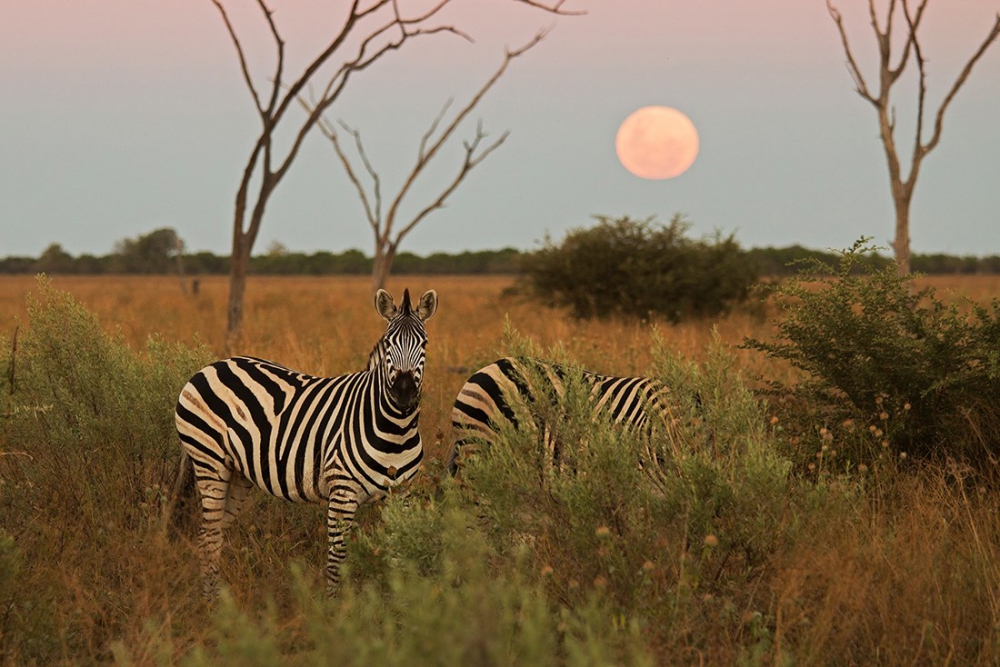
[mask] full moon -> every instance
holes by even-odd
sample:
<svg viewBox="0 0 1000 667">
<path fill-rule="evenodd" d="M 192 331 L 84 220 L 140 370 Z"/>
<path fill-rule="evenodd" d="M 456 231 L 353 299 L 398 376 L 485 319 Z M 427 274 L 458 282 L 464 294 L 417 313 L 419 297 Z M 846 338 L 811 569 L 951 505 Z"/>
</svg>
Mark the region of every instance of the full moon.
<svg viewBox="0 0 1000 667">
<path fill-rule="evenodd" d="M 624 120 L 618 130 L 615 144 L 618 157 L 623 166 L 634 175 L 647 179 L 669 179 L 684 173 L 695 161 L 699 148 L 699 138 L 695 127 L 688 117 L 676 109 L 662 106 L 649 106 L 638 109 Z"/>
</svg>

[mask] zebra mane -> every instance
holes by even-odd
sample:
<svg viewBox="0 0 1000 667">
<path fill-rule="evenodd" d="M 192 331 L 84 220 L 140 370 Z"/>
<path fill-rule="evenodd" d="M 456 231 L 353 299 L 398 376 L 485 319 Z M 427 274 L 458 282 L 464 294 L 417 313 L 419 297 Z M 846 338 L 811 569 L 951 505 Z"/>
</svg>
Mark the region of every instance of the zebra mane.
<svg viewBox="0 0 1000 667">
<path fill-rule="evenodd" d="M 376 343 L 371 352 L 369 358 L 366 368 L 367 372 L 375 372 L 380 366 L 385 357 L 385 335 L 383 335 Z"/>
<path fill-rule="evenodd" d="M 408 288 L 405 289 L 401 306 L 401 314 L 404 316 L 409 316 L 411 313 L 411 303 Z"/>
</svg>

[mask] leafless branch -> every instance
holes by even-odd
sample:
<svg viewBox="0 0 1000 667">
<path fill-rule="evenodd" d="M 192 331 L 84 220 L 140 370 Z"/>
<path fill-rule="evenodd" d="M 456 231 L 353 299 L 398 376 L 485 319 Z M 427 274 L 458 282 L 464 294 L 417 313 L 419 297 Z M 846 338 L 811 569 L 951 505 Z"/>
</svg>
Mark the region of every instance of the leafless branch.
<svg viewBox="0 0 1000 667">
<path fill-rule="evenodd" d="M 224 23 L 236 50 L 241 70 L 244 80 L 253 99 L 256 107 L 259 113 L 263 118 L 266 113 L 256 89 L 251 75 L 248 66 L 243 48 L 233 26 L 225 9 L 219 0 L 211 0 L 221 14 Z"/>
<path fill-rule="evenodd" d="M 832 0 L 827 0 L 826 4 L 829 12 L 838 29 L 847 61 L 848 70 L 855 84 L 855 90 L 860 96 L 876 106 L 878 106 L 878 101 L 870 93 L 868 87 L 853 55 L 843 22 L 842 16 L 837 8 L 832 4 Z M 877 27 L 877 20 L 874 14 L 874 8 L 872 4 L 872 21 Z"/>
<path fill-rule="evenodd" d="M 878 24 L 878 18 L 874 0 L 869 0 L 868 4 L 869 12 L 870 22 L 877 34 L 881 35 L 882 32 Z M 892 6 L 896 0 L 891 0 L 889 15 L 891 23 Z"/>
<path fill-rule="evenodd" d="M 355 146 L 365 168 L 373 182 L 374 210 L 373 214 L 369 212 L 369 220 L 373 228 L 377 229 L 381 216 L 381 188 L 380 179 L 377 173 L 374 169 L 364 149 L 359 131 L 350 127 L 342 121 L 338 122 L 348 133 L 352 135 L 355 141 Z M 345 155 L 342 159 L 346 159 Z"/>
<path fill-rule="evenodd" d="M 918 94 L 916 126 L 911 166 L 911 176 L 918 167 L 922 156 L 922 140 L 927 87 L 926 82 L 926 62 L 919 41 L 916 36 L 918 24 L 921 15 L 926 4 L 926 0 L 919 5 L 916 20 L 911 16 L 907 1 L 903 0 L 903 9 L 908 27 L 908 38 L 906 48 L 906 54 L 912 47 L 918 70 Z"/>
<path fill-rule="evenodd" d="M 980 46 L 967 63 L 956 79 L 952 87 L 944 99 L 936 115 L 934 132 L 930 141 L 923 150 L 924 154 L 933 149 L 939 142 L 943 126 L 943 121 L 946 110 L 970 74 L 975 65 L 1000 34 L 1000 13 L 998 13 L 994 24 Z"/>
<path fill-rule="evenodd" d="M 210 0 L 219 12 L 236 53 L 243 80 L 263 125 L 245 164 L 236 194 L 233 218 L 233 249 L 231 265 L 227 347 L 236 341 L 242 328 L 245 281 L 250 252 L 255 242 L 270 198 L 296 158 L 307 135 L 339 97 L 353 74 L 365 69 L 390 52 L 399 49 L 413 37 L 444 33 L 451 33 L 471 41 L 469 36 L 453 25 L 434 25 L 435 19 L 452 0 L 434 0 L 418 14 L 406 16 L 401 12 L 399 0 L 349 0 L 345 18 L 332 37 L 293 79 L 286 70 L 285 44 L 267 0 L 254 0 L 266 23 L 277 51 L 268 91 L 263 81 L 254 79 L 247 58 L 247 52 L 225 7 L 226 0 Z M 308 110 L 305 119 L 290 127 L 291 144 L 279 153 L 273 140 L 289 109 L 320 76 L 321 70 L 327 73 L 321 93 Z M 375 198 L 364 199 L 369 219 L 379 220 L 381 211 L 380 186 L 356 135 L 356 143 L 375 184 Z M 577 14 L 563 9 L 566 0 L 517 0 L 553 14 Z M 356 187 L 363 185 L 336 139 L 333 126 L 322 121 Z M 435 143 L 426 147 L 424 159 L 429 159 L 437 148 Z M 344 53 L 348 43 L 356 44 L 356 51 Z"/>
<path fill-rule="evenodd" d="M 359 47 L 354 58 L 344 63 L 329 80 L 318 101 L 297 133 L 284 162 L 275 174 L 280 179 L 291 165 L 306 136 L 322 115 L 337 99 L 353 73 L 364 70 L 390 51 L 399 49 L 405 42 L 415 37 L 446 32 L 464 35 L 452 26 L 440 26 L 425 30 L 418 30 L 406 33 L 396 40 L 384 44 L 371 54 L 365 55 L 366 50 L 376 37 L 380 36 L 395 25 L 394 21 L 386 24 L 368 36 Z M 292 99 L 292 87 L 285 98 Z M 449 0 L 444 0 L 436 7 L 441 8 Z"/>
<path fill-rule="evenodd" d="M 426 145 L 436 131 L 438 126 L 443 119 L 454 100 L 453 98 L 450 98 L 443 106 L 437 117 L 434 120 L 426 133 L 422 136 L 418 152 L 418 160 L 424 160 L 426 155 Z"/>
<path fill-rule="evenodd" d="M 353 131 L 345 126 L 346 130 L 354 134 L 356 145 L 360 153 L 364 164 L 373 180 L 374 200 L 374 207 L 370 201 L 365 188 L 355 173 L 349 159 L 341 148 L 337 134 L 324 119 L 318 126 L 331 142 L 339 159 L 349 179 L 354 186 L 362 202 L 368 222 L 373 230 L 377 230 L 381 214 L 380 180 L 377 174 L 372 169 L 361 144 L 360 134 Z"/>
<path fill-rule="evenodd" d="M 432 212 L 445 206 L 448 199 L 472 171 L 505 142 L 510 133 L 506 132 L 490 144 L 483 145 L 487 136 L 481 122 L 477 123 L 475 136 L 471 140 L 463 142 L 464 157 L 456 173 L 435 198 L 397 229 L 397 219 L 402 204 L 417 179 L 483 98 L 504 74 L 512 61 L 530 50 L 546 37 L 548 31 L 541 31 L 520 48 L 506 49 L 502 63 L 462 108 L 448 120 L 448 113 L 454 101 L 449 99 L 421 137 L 416 162 L 383 216 L 381 212 L 380 180 L 369 160 L 359 132 L 340 120 L 340 127 L 354 137 L 357 152 L 374 184 L 374 195 L 370 196 L 352 163 L 341 146 L 337 130 L 323 117 L 316 124 L 331 142 L 351 182 L 359 194 L 375 238 L 376 250 L 376 266 L 380 265 L 379 258 L 383 258 L 382 268 L 389 266 L 402 240 Z M 308 103 L 300 98 L 300 102 L 310 115 L 322 114 L 323 97 L 319 102 Z M 345 77 L 358 66 L 347 63 Z M 406 34 L 412 36 L 420 31 L 414 31 Z M 390 43 L 381 48 L 391 48 Z"/>
<path fill-rule="evenodd" d="M 896 67 L 892 66 L 892 52 L 893 22 L 897 0 L 888 0 L 884 31 L 880 26 L 875 0 L 868 0 L 869 18 L 877 40 L 879 52 L 879 89 L 876 96 L 868 88 L 851 50 L 841 15 L 830 0 L 826 0 L 828 10 L 837 27 L 848 62 L 848 68 L 854 79 L 857 93 L 876 107 L 879 121 L 880 137 L 886 156 L 896 217 L 896 235 L 893 244 L 898 271 L 902 274 L 910 273 L 910 257 L 909 216 L 913 193 L 923 159 L 939 143 L 946 111 L 978 61 L 1000 34 L 1000 13 L 983 41 L 956 78 L 936 112 L 933 135 L 925 144 L 923 138 L 927 114 L 927 61 L 918 37 L 918 32 L 929 0 L 913 0 L 916 8 L 911 8 L 910 0 L 899 0 L 906 23 L 905 42 L 901 45 Z M 909 173 L 904 176 L 895 139 L 896 111 L 891 101 L 891 90 L 909 62 L 911 55 L 916 62 L 918 91 L 917 90 L 916 124 Z"/>
<path fill-rule="evenodd" d="M 264 15 L 277 49 L 277 54 L 275 68 L 275 73 L 272 80 L 272 92 L 268 107 L 269 112 L 274 110 L 282 84 L 282 78 L 284 67 L 284 51 L 285 43 L 279 33 L 276 25 L 273 19 L 273 11 L 266 6 L 263 0 L 258 0 L 258 5 Z"/>
<path fill-rule="evenodd" d="M 580 10 L 572 11 L 561 9 L 565 2 L 565 0 L 559 0 L 550 6 L 536 0 L 517 0 L 517 1 L 553 14 L 561 15 L 574 16 L 585 15 L 586 11 Z"/>
<path fill-rule="evenodd" d="M 360 133 L 361 132 L 349 126 L 341 120 L 339 123 L 344 129 L 354 137 L 356 148 L 369 175 L 372 180 L 376 197 L 380 202 L 380 180 L 378 175 L 375 171 L 363 147 Z M 380 216 L 380 209 L 377 205 L 376 211 Z"/>
<path fill-rule="evenodd" d="M 906 40 L 896 68 L 890 68 L 889 72 L 890 76 L 890 84 L 895 82 L 901 75 L 906 65 L 909 60 L 911 48 L 919 48 L 919 43 L 917 38 L 917 34 L 928 0 L 922 0 L 918 6 L 914 17 L 910 14 L 908 0 L 902 0 L 902 5 L 905 18 L 907 22 L 908 30 Z M 888 64 L 888 57 L 886 61 Z"/>
<path fill-rule="evenodd" d="M 506 50 L 503 63 L 443 130 L 438 138 L 424 151 L 422 145 L 420 154 L 414 167 L 409 176 L 390 206 L 386 219 L 386 224 L 390 229 L 394 221 L 399 207 L 417 178 L 438 151 L 447 141 L 462 122 L 503 75 L 511 62 L 525 53 L 542 41 L 548 34 L 547 29 L 539 32 L 523 46 L 514 50 Z"/>
<path fill-rule="evenodd" d="M 505 131 L 499 138 L 476 156 L 475 153 L 481 140 L 487 137 L 482 128 L 481 121 L 477 126 L 476 136 L 472 142 L 464 142 L 465 158 L 462 165 L 453 180 L 442 192 L 437 199 L 419 212 L 409 223 L 399 230 L 395 238 L 396 245 L 431 212 L 444 207 L 447 199 L 455 191 L 465 178 L 467 174 L 503 143 L 509 135 L 509 131 Z"/>
</svg>

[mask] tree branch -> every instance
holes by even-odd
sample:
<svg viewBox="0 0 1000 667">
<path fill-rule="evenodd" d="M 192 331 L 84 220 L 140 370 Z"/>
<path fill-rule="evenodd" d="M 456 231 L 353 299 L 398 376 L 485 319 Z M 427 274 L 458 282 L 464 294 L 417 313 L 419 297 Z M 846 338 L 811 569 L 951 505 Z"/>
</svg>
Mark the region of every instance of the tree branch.
<svg viewBox="0 0 1000 667">
<path fill-rule="evenodd" d="M 386 219 L 386 226 L 391 229 L 400 205 L 417 178 L 441 147 L 449 138 L 462 122 L 503 75 L 511 62 L 531 49 L 543 40 L 548 34 L 547 29 L 539 32 L 523 46 L 514 50 L 507 50 L 503 61 L 500 66 L 491 77 L 456 115 L 444 129 L 436 140 L 424 152 L 422 143 L 421 152 L 415 165 L 409 176 L 390 206 Z"/>
<path fill-rule="evenodd" d="M 374 207 L 370 206 L 365 190 L 361 184 L 359 179 L 355 176 L 346 156 L 340 147 L 335 134 L 330 137 L 345 169 L 360 195 L 371 227 L 377 231 L 380 225 L 381 217 L 381 203 L 380 178 L 373 168 L 363 147 L 360 132 L 351 128 L 341 121 L 341 126 L 354 137 L 356 148 L 367 171 L 373 182 Z"/>
<path fill-rule="evenodd" d="M 427 132 L 422 136 L 418 152 L 418 159 L 423 160 L 425 159 L 427 143 L 433 135 L 441 121 L 443 119 L 454 100 L 454 98 L 450 98 L 443 106 L 437 117 L 435 118 Z"/>
<path fill-rule="evenodd" d="M 841 38 L 842 44 L 847 60 L 847 66 L 850 73 L 855 84 L 855 90 L 860 96 L 877 107 L 879 102 L 871 95 L 851 50 L 845 27 L 839 10 L 832 4 L 832 0 L 826 0 L 827 7 L 828 11 L 836 25 Z M 873 21 L 877 26 L 877 21 L 873 14 Z"/>
<path fill-rule="evenodd" d="M 449 32 L 461 35 L 463 34 L 451 26 L 440 26 L 426 30 L 418 30 L 405 33 L 396 41 L 386 43 L 369 56 L 365 57 L 365 50 L 374 39 L 396 24 L 395 20 L 381 27 L 362 42 L 354 59 L 345 62 L 330 79 L 319 100 L 299 130 L 285 160 L 275 175 L 279 180 L 291 165 L 306 136 L 321 116 L 337 99 L 353 73 L 365 69 L 390 51 L 397 50 L 408 40 L 415 37 L 443 32 Z M 291 99 L 291 87 L 285 99 Z M 451 0 L 443 0 L 439 8 Z"/>
<path fill-rule="evenodd" d="M 229 18 L 227 13 L 220 0 L 211 0 L 221 14 L 224 23 L 237 52 L 239 62 L 244 81 L 248 88 L 254 101 L 256 107 L 263 120 L 265 117 L 265 110 L 262 104 L 251 77 L 242 45 Z"/>
<path fill-rule="evenodd" d="M 970 74 L 975 65 L 1000 34 L 1000 13 L 998 13 L 994 24 L 980 46 L 967 63 L 956 79 L 952 87 L 944 99 L 936 114 L 934 131 L 931 141 L 922 149 L 924 154 L 930 152 L 939 142 L 943 126 L 943 121 L 946 110 Z"/>
<path fill-rule="evenodd" d="M 586 15 L 587 12 L 583 10 L 569 11 L 561 8 L 565 4 L 565 0 L 559 0 L 552 5 L 547 5 L 537 0 L 517 0 L 517 1 L 530 6 L 553 14 L 571 16 Z"/>
<path fill-rule="evenodd" d="M 902 0 L 902 5 L 905 18 L 907 22 L 908 28 L 907 38 L 901 55 L 897 67 L 889 70 L 890 78 L 890 82 L 893 83 L 900 77 L 908 61 L 911 48 L 918 48 L 919 44 L 917 38 L 917 34 L 928 0 L 922 0 L 917 8 L 915 18 L 911 18 L 908 4 L 908 0 Z"/>
<path fill-rule="evenodd" d="M 926 62 L 918 39 L 916 35 L 919 20 L 926 4 L 926 0 L 919 5 L 916 19 L 912 18 L 909 11 L 908 3 L 903 0 L 903 10 L 909 29 L 906 51 L 907 55 L 912 47 L 918 70 L 918 90 L 917 113 L 914 143 L 911 161 L 910 175 L 906 182 L 913 181 L 914 176 L 919 170 L 919 165 L 924 154 L 922 144 L 924 117 L 926 102 Z"/>
<path fill-rule="evenodd" d="M 428 215 L 433 211 L 444 207 L 447 199 L 458 187 L 469 173 L 491 153 L 501 145 L 509 135 L 509 131 L 505 131 L 498 140 L 485 148 L 479 155 L 474 157 L 475 152 L 481 140 L 488 136 L 483 132 L 481 121 L 477 126 L 476 138 L 471 142 L 464 142 L 466 156 L 458 173 L 452 181 L 442 192 L 437 199 L 422 210 L 405 226 L 397 233 L 394 243 L 397 247 L 402 239 Z"/>
<path fill-rule="evenodd" d="M 277 48 L 277 54 L 275 70 L 272 85 L 272 90 L 267 109 L 269 114 L 274 110 L 282 84 L 281 82 L 283 73 L 284 63 L 284 51 L 285 43 L 279 33 L 276 25 L 273 19 L 273 11 L 268 8 L 263 0 L 258 0 L 258 5 L 264 15 Z"/>
</svg>

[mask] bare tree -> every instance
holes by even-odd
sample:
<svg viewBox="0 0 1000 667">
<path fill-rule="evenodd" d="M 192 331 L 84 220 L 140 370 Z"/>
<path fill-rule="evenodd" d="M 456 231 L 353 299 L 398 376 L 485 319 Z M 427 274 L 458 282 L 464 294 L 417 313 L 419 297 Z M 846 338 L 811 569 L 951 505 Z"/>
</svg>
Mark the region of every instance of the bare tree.
<svg viewBox="0 0 1000 667">
<path fill-rule="evenodd" d="M 371 192 L 363 184 L 342 146 L 335 125 L 323 117 L 318 124 L 320 130 L 330 141 L 349 179 L 357 191 L 374 237 L 374 256 L 371 287 L 373 294 L 384 287 L 402 240 L 433 211 L 444 207 L 448 198 L 459 186 L 470 172 L 505 141 L 510 132 L 505 132 L 489 145 L 480 146 L 487 137 L 480 120 L 474 138 L 463 142 L 464 158 L 455 175 L 443 188 L 434 200 L 407 219 L 400 220 L 401 207 L 415 181 L 492 87 L 501 79 L 511 62 L 531 49 L 544 39 L 547 31 L 542 31 L 522 47 L 514 50 L 506 50 L 502 64 L 473 96 L 435 136 L 451 105 L 449 100 L 421 139 L 415 164 L 384 212 L 381 190 L 381 179 L 373 167 L 364 149 L 359 131 L 339 120 L 340 127 L 353 138 L 359 157 L 371 181 Z M 316 105 L 303 101 L 303 105 L 310 113 Z"/>
<path fill-rule="evenodd" d="M 231 348 L 242 332 L 247 270 L 251 253 L 270 198 L 296 158 L 305 138 L 321 117 L 339 98 L 354 73 L 363 70 L 414 38 L 439 33 L 449 33 L 467 38 L 456 26 L 438 22 L 438 17 L 451 0 L 438 0 L 428 8 L 411 16 L 405 16 L 400 8 L 401 0 L 349 0 L 345 19 L 339 30 L 293 79 L 286 74 L 285 43 L 266 0 L 256 0 L 256 6 L 266 24 L 276 52 L 273 70 L 264 83 L 252 74 L 244 47 L 221 0 L 211 0 L 218 10 L 236 50 L 242 75 L 261 121 L 261 128 L 245 165 L 235 199 L 228 313 L 227 343 Z M 286 114 L 305 88 L 323 78 L 312 111 L 303 119 Z M 552 4 L 529 0 L 519 1 L 553 14 L 571 14 L 561 8 L 565 0 L 553 0 Z M 278 151 L 274 137 L 283 127 L 293 134 L 287 150 Z"/>
<path fill-rule="evenodd" d="M 934 115 L 933 132 L 928 140 L 924 141 L 924 131 L 927 84 L 926 61 L 917 34 L 929 0 L 921 0 L 913 11 L 908 0 L 890 0 L 883 24 L 878 15 L 874 0 L 868 0 L 870 22 L 876 37 L 879 55 L 879 83 L 877 91 L 869 87 L 851 50 L 841 14 L 830 0 L 826 0 L 828 10 L 838 29 L 847 59 L 847 67 L 854 81 L 857 93 L 875 107 L 878 117 L 881 138 L 886 156 L 895 211 L 895 238 L 892 245 L 899 274 L 910 273 L 910 207 L 915 186 L 923 159 L 937 146 L 940 140 L 946 111 L 978 61 L 1000 34 L 1000 13 L 983 41 L 959 73 Z M 891 98 L 892 89 L 913 57 L 918 69 L 918 88 L 916 104 L 916 122 L 908 175 L 904 175 L 895 133 L 896 127 L 896 114 Z M 902 51 L 893 65 L 892 38 L 894 17 L 897 5 L 901 6 L 904 19 Z"/>
</svg>

